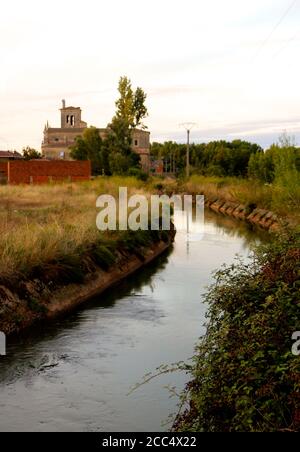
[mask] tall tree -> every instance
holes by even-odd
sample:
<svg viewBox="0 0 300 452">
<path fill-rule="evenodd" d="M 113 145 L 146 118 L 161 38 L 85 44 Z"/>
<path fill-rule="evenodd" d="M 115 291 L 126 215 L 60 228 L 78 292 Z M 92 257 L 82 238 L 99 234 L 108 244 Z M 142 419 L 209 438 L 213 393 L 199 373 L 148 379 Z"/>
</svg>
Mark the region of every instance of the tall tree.
<svg viewBox="0 0 300 452">
<path fill-rule="evenodd" d="M 116 103 L 116 117 L 123 120 L 123 121 L 127 122 L 129 128 L 136 128 L 140 126 L 143 128 L 146 128 L 142 121 L 148 116 L 148 112 L 147 108 L 145 104 L 147 96 L 143 89 L 139 87 L 133 92 L 131 81 L 128 77 L 125 76 L 120 78 L 119 83 L 118 89 L 120 96 Z"/>
<path fill-rule="evenodd" d="M 126 120 L 120 117 L 115 116 L 112 120 L 111 124 L 108 125 L 108 133 L 105 142 L 105 148 L 106 146 L 109 161 L 109 165 L 111 173 L 116 174 L 126 174 L 132 168 L 140 168 L 140 158 L 136 153 L 132 151 L 132 142 L 131 131 Z"/>
<path fill-rule="evenodd" d="M 148 116 L 148 112 L 147 108 L 145 104 L 147 96 L 145 92 L 141 89 L 143 88 L 138 87 L 135 92 L 134 95 L 133 103 L 134 119 L 134 127 L 136 128 L 140 127 L 144 129 L 147 128 L 143 123 L 142 120 Z"/>
<path fill-rule="evenodd" d="M 141 88 L 137 88 L 134 92 L 129 78 L 125 76 L 120 78 L 118 87 L 119 97 L 116 102 L 116 113 L 108 127 L 107 137 L 105 141 L 105 147 L 107 151 L 109 161 L 110 171 L 116 174 L 125 174 L 134 169 L 140 169 L 140 158 L 132 149 L 132 130 L 140 125 L 144 128 L 142 120 L 147 116 L 148 112 L 145 105 L 146 95 Z"/>
<path fill-rule="evenodd" d="M 125 76 L 120 78 L 119 82 L 118 89 L 120 96 L 116 103 L 116 118 L 122 119 L 123 123 L 127 123 L 128 127 L 133 127 L 134 123 L 134 93 L 132 89 L 131 80 Z"/>
</svg>

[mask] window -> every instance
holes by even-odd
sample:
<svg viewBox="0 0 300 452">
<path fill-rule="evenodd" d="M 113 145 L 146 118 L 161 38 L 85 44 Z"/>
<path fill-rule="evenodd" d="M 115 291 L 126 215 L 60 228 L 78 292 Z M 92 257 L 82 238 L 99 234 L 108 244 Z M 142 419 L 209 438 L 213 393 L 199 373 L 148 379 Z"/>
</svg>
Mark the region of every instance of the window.
<svg viewBox="0 0 300 452">
<path fill-rule="evenodd" d="M 66 123 L 69 124 L 70 118 L 70 117 L 68 114 L 66 117 Z"/>
<path fill-rule="evenodd" d="M 59 138 L 55 138 L 55 141 L 58 142 L 59 140 Z"/>
<path fill-rule="evenodd" d="M 75 118 L 73 114 L 71 117 L 71 126 L 74 126 L 75 122 Z"/>
<path fill-rule="evenodd" d="M 138 146 L 138 140 L 135 140 L 134 143 L 135 146 Z"/>
</svg>

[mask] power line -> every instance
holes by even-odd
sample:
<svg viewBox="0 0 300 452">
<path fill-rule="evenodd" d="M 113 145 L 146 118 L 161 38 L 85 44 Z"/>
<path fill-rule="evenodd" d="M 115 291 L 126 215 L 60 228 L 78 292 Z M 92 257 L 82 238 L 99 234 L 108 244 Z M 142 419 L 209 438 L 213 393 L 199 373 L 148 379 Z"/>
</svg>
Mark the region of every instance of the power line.
<svg viewBox="0 0 300 452">
<path fill-rule="evenodd" d="M 258 49 L 254 57 L 254 61 L 257 58 L 263 49 L 267 44 L 275 32 L 279 27 L 287 16 L 298 0 L 293 0 L 292 2 L 284 13 L 276 24 L 273 28 L 270 33 L 267 37 L 261 44 Z"/>
<path fill-rule="evenodd" d="M 273 55 L 273 58 L 275 58 L 284 50 L 289 46 L 291 42 L 295 41 L 298 38 L 299 34 L 299 30 L 295 35 L 291 37 L 286 41 L 285 42 L 283 46 Z"/>
</svg>

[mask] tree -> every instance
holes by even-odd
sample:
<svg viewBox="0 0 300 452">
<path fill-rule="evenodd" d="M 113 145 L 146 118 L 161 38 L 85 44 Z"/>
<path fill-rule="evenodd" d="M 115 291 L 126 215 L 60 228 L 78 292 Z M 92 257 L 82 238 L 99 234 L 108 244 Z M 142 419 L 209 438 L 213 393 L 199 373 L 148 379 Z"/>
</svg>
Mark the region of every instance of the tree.
<svg viewBox="0 0 300 452">
<path fill-rule="evenodd" d="M 125 76 L 120 78 L 119 82 L 118 89 L 120 96 L 116 103 L 116 118 L 122 119 L 124 123 L 127 123 L 128 128 L 133 127 L 134 121 L 134 92 L 133 92 L 130 79 Z"/>
<path fill-rule="evenodd" d="M 41 159 L 42 157 L 41 153 L 40 153 L 35 149 L 28 146 L 22 150 L 25 161 L 26 160 Z"/>
<path fill-rule="evenodd" d="M 105 147 L 107 152 L 110 170 L 114 174 L 127 174 L 131 168 L 140 168 L 140 158 L 132 149 L 132 142 L 131 131 L 126 120 L 120 117 L 116 116 L 112 120 L 112 121 L 108 126 L 108 130 L 107 137 L 105 141 Z"/>
<path fill-rule="evenodd" d="M 109 164 L 110 172 L 114 174 L 128 174 L 129 170 L 140 169 L 140 158 L 132 149 L 132 130 L 139 126 L 146 127 L 142 124 L 142 120 L 147 116 L 148 112 L 145 105 L 146 95 L 141 88 L 137 88 L 136 91 L 133 91 L 130 79 L 124 76 L 120 78 L 118 88 L 120 97 L 116 100 L 116 112 L 111 122 L 107 127 L 108 131 L 104 146 L 106 150 Z"/>
<path fill-rule="evenodd" d="M 134 115 L 134 128 L 136 128 L 140 127 L 143 129 L 148 128 L 143 124 L 142 120 L 148 116 L 148 112 L 147 108 L 145 104 L 147 96 L 145 92 L 141 89 L 143 88 L 138 87 L 135 92 L 134 95 L 133 105 Z"/>
<path fill-rule="evenodd" d="M 133 92 L 131 81 L 128 77 L 125 76 L 120 78 L 119 83 L 118 89 L 120 96 L 116 103 L 116 117 L 123 120 L 127 123 L 129 128 L 136 128 L 140 126 L 143 128 L 147 127 L 142 123 L 143 119 L 148 116 L 148 112 L 147 108 L 145 104 L 147 96 L 143 89 L 139 87 Z"/>
<path fill-rule="evenodd" d="M 100 136 L 98 128 L 91 127 L 86 129 L 83 133 L 83 135 L 76 138 L 76 144 L 72 147 L 71 152 L 71 157 L 76 160 L 90 160 L 92 167 L 92 173 L 95 175 L 106 173 L 104 174 L 109 174 L 109 169 L 107 161 L 107 150 Z"/>
<path fill-rule="evenodd" d="M 296 141 L 295 136 L 292 136 L 288 135 L 287 131 L 284 131 L 279 137 L 278 141 L 279 143 L 279 147 L 284 149 L 291 148 L 295 148 L 296 146 Z"/>
</svg>

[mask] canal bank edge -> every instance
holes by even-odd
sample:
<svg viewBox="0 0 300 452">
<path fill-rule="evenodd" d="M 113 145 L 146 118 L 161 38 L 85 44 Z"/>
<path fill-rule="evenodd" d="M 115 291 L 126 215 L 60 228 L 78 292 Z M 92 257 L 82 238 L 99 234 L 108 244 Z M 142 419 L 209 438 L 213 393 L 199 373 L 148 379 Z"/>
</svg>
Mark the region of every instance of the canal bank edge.
<svg viewBox="0 0 300 452">
<path fill-rule="evenodd" d="M 244 221 L 259 227 L 270 232 L 278 232 L 285 227 L 292 227 L 297 226 L 290 221 L 290 220 L 280 217 L 271 211 L 262 209 L 253 204 L 248 206 L 235 202 L 229 201 L 223 198 L 206 196 L 204 192 L 205 202 L 205 207 L 217 213 L 234 218 L 234 219 Z"/>
<path fill-rule="evenodd" d="M 280 218 L 274 213 L 270 211 L 258 208 L 254 205 L 247 206 L 237 203 L 226 201 L 225 199 L 215 198 L 211 198 L 205 197 L 205 206 L 214 212 L 233 217 L 233 218 L 247 222 L 260 227 L 271 232 L 278 232 L 282 227 L 290 224 L 287 220 Z"/>
<path fill-rule="evenodd" d="M 12 335 L 28 329 L 36 324 L 53 320 L 74 310 L 94 297 L 99 295 L 110 288 L 116 285 L 153 261 L 169 249 L 172 245 L 174 241 L 176 233 L 175 228 L 168 232 L 168 236 L 166 241 L 162 240 L 149 246 L 145 251 L 144 255 L 134 254 L 127 251 L 122 253 L 121 258 L 107 271 L 99 267 L 86 275 L 83 283 L 72 283 L 63 286 L 59 286 L 53 291 L 40 290 L 41 283 L 39 280 L 27 281 L 23 282 L 24 291 L 22 296 L 10 288 L 0 285 L 0 330 L 7 335 Z"/>
</svg>

